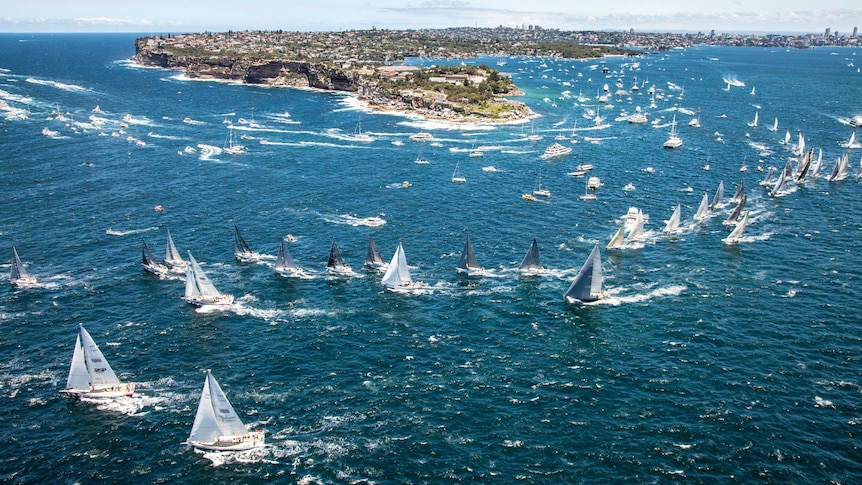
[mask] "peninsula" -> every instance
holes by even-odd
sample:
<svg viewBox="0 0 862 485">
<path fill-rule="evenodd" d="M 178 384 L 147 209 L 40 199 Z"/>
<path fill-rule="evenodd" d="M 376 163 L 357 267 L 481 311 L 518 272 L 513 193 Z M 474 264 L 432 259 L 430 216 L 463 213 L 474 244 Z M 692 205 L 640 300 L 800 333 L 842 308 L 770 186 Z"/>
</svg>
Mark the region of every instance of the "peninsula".
<svg viewBox="0 0 862 485">
<path fill-rule="evenodd" d="M 544 38 L 530 40 L 510 34 L 509 29 L 482 29 L 481 35 L 464 35 L 462 29 L 399 31 L 373 29 L 341 32 L 318 32 L 252 31 L 155 36 L 136 39 L 134 61 L 144 65 L 181 70 L 190 78 L 230 80 L 243 83 L 276 86 L 304 87 L 351 93 L 373 109 L 413 114 L 427 118 L 469 122 L 505 122 L 523 119 L 534 114 L 525 104 L 511 98 L 522 94 L 508 76 L 486 65 L 436 66 L 425 68 L 402 65 L 407 58 L 471 58 L 482 54 L 495 56 L 525 55 L 576 58 L 594 58 L 609 55 L 635 55 L 641 52 L 604 45 L 590 45 Z"/>
</svg>

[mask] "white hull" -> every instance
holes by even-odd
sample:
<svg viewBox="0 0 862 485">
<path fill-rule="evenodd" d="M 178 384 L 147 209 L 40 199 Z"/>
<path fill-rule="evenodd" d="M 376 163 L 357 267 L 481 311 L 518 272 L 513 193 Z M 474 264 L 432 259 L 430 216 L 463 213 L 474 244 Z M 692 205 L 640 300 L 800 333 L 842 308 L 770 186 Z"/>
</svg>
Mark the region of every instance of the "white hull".
<svg viewBox="0 0 862 485">
<path fill-rule="evenodd" d="M 234 303 L 234 296 L 230 294 L 223 294 L 217 297 L 209 299 L 197 298 L 185 298 L 186 302 L 193 305 L 198 306 L 212 305 L 223 306 L 228 306 Z"/>
<path fill-rule="evenodd" d="M 121 397 L 130 397 L 134 395 L 136 385 L 133 383 L 123 383 L 115 386 L 108 386 L 94 387 L 90 389 L 65 389 L 61 391 L 62 393 L 79 398 L 102 399 L 111 399 Z"/>
<path fill-rule="evenodd" d="M 147 271 L 156 275 L 162 275 L 168 273 L 169 269 L 165 266 L 161 264 L 155 263 L 145 264 L 144 263 L 143 268 Z"/>
<path fill-rule="evenodd" d="M 235 253 L 235 257 L 239 262 L 246 263 L 259 262 L 261 258 L 259 253 L 255 252 L 241 252 L 239 253 Z"/>
<path fill-rule="evenodd" d="M 214 451 L 244 451 L 265 446 L 265 432 L 261 430 L 240 436 L 227 436 L 219 437 L 215 442 L 188 441 L 187 443 L 193 447 L 198 449 Z"/>
<path fill-rule="evenodd" d="M 11 279 L 10 283 L 18 288 L 28 288 L 33 286 L 37 284 L 37 281 L 35 277 L 28 275 L 29 276 L 19 278 Z"/>
<path fill-rule="evenodd" d="M 457 268 L 458 273 L 462 275 L 468 276 L 472 276 L 483 275 L 485 271 L 484 268 L 470 268 L 466 269 L 462 268 Z"/>
<path fill-rule="evenodd" d="M 300 268 L 285 268 L 281 269 L 274 270 L 278 275 L 287 278 L 301 278 L 306 276 L 306 273 Z"/>
</svg>

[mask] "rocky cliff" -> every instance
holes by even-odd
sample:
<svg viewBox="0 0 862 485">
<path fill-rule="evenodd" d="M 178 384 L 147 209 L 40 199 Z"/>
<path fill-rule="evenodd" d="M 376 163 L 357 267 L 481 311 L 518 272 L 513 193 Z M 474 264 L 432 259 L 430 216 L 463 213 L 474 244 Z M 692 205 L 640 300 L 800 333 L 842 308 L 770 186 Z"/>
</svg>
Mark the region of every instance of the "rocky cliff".
<svg viewBox="0 0 862 485">
<path fill-rule="evenodd" d="M 320 63 L 276 59 L 258 60 L 242 58 L 236 59 L 224 56 L 194 56 L 176 55 L 144 39 L 137 39 L 136 44 L 136 53 L 133 59 L 142 65 L 181 70 L 190 78 L 217 79 L 231 80 L 252 84 L 261 84 L 279 86 L 309 87 L 327 90 L 358 92 L 363 83 L 360 74 L 336 68 Z"/>
</svg>

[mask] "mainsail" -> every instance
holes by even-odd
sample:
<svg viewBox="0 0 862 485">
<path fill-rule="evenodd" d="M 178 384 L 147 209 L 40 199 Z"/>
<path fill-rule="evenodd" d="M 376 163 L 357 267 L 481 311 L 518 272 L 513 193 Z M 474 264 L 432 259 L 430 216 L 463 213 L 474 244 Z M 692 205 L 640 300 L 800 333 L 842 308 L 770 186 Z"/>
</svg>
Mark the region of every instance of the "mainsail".
<svg viewBox="0 0 862 485">
<path fill-rule="evenodd" d="M 642 237 L 644 232 L 644 220 L 642 211 L 639 208 L 631 229 L 626 237 L 625 241 L 630 242 L 634 241 Z"/>
<path fill-rule="evenodd" d="M 741 214 L 745 206 L 747 199 L 747 194 L 743 193 L 742 197 L 726 220 L 722 223 L 725 225 L 735 225 L 738 221 Z"/>
<path fill-rule="evenodd" d="M 388 288 L 394 288 L 408 286 L 413 282 L 407 265 L 406 256 L 401 243 L 399 243 L 387 270 L 382 279 L 382 284 Z"/>
<path fill-rule="evenodd" d="M 157 274 L 163 273 L 167 272 L 167 268 L 156 260 L 152 252 L 146 242 L 142 238 L 142 264 L 147 271 Z"/>
<path fill-rule="evenodd" d="M 564 299 L 570 303 L 595 301 L 603 297 L 602 286 L 602 275 L 600 249 L 596 244 L 573 282 L 564 295 Z"/>
<path fill-rule="evenodd" d="M 465 243 L 457 268 L 459 272 L 468 272 L 481 270 L 471 243 L 469 235 L 467 235 Z"/>
<path fill-rule="evenodd" d="M 260 259 L 260 255 L 253 251 L 241 235 L 236 224 L 235 227 L 235 247 L 234 245 L 235 258 L 241 262 L 245 262 L 245 263 L 258 261 Z"/>
<path fill-rule="evenodd" d="M 537 239 L 534 237 L 528 250 L 519 267 L 519 271 L 525 271 L 530 272 L 541 271 L 543 268 L 540 261 Z"/>
</svg>

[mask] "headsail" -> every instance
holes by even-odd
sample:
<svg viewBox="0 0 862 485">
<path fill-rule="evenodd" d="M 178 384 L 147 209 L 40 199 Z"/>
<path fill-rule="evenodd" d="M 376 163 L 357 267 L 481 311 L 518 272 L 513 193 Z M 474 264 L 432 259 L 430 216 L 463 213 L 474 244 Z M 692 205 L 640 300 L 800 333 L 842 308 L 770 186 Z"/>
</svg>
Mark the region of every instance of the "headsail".
<svg viewBox="0 0 862 485">
<path fill-rule="evenodd" d="M 188 264 L 187 261 L 183 260 L 173 241 L 169 230 L 167 230 L 167 236 L 166 249 L 165 262 L 173 266 L 184 266 Z"/>
<path fill-rule="evenodd" d="M 221 294 L 207 276 L 189 251 L 189 264 L 186 275 L 185 299 L 190 303 L 197 304 L 223 304 L 228 305 L 233 302 L 233 295 L 227 294 Z"/>
<path fill-rule="evenodd" d="M 519 271 L 525 271 L 530 272 L 541 271 L 543 268 L 540 261 L 537 239 L 534 237 L 528 250 L 519 267 Z"/>
<path fill-rule="evenodd" d="M 624 221 L 620 227 L 610 241 L 606 247 L 606 249 L 612 249 L 620 247 L 624 241 L 625 237 L 625 229 L 626 225 Z"/>
<path fill-rule="evenodd" d="M 644 220 L 642 211 L 639 208 L 631 229 L 626 237 L 625 242 L 631 242 L 640 239 L 644 233 Z"/>
<path fill-rule="evenodd" d="M 569 303 L 586 302 L 596 301 L 604 296 L 602 289 L 602 275 L 600 249 L 596 244 L 573 282 L 564 295 L 564 299 Z"/>
<path fill-rule="evenodd" d="M 413 282 L 406 260 L 406 256 L 401 243 L 399 243 L 387 270 L 381 281 L 383 285 L 389 288 L 394 288 L 408 286 Z"/>
</svg>

